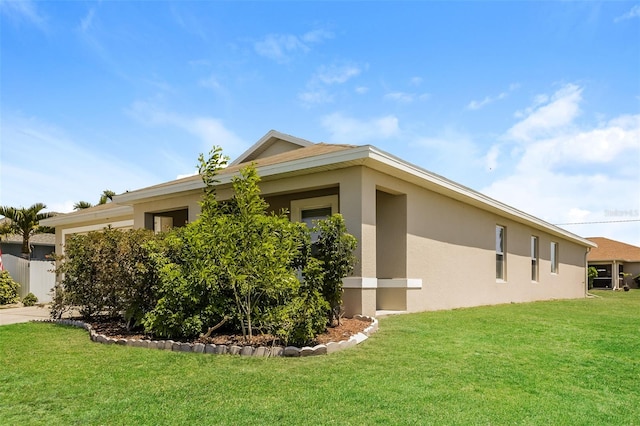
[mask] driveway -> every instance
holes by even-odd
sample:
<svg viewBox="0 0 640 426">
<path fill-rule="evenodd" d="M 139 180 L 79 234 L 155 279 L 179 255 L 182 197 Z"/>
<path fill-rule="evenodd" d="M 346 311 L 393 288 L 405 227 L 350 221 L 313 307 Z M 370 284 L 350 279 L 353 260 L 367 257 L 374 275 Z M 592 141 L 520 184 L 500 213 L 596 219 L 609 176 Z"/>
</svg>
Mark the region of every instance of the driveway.
<svg viewBox="0 0 640 426">
<path fill-rule="evenodd" d="M 42 307 L 34 306 L 32 307 L 24 307 L 6 308 L 0 309 L 0 326 L 10 324 L 26 322 L 33 320 L 37 320 L 48 319 L 50 311 L 48 307 Z"/>
</svg>

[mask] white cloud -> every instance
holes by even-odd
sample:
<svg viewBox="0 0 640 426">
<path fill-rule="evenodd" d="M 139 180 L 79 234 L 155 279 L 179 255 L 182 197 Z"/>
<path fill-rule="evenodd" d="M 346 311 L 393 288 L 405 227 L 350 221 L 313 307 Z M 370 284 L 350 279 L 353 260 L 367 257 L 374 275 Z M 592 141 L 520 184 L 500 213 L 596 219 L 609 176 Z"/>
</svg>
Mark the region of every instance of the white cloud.
<svg viewBox="0 0 640 426">
<path fill-rule="evenodd" d="M 354 118 L 345 116 L 340 113 L 333 113 L 322 118 L 321 124 L 330 134 L 330 141 L 334 143 L 344 143 L 351 144 L 370 143 L 374 140 L 386 139 L 398 135 L 399 131 L 398 118 L 392 115 L 366 120 L 361 120 Z"/>
<path fill-rule="evenodd" d="M 303 92 L 298 94 L 298 99 L 307 105 L 317 104 L 321 104 L 333 102 L 333 96 L 326 91 L 327 90 L 323 89 L 311 90 Z"/>
<path fill-rule="evenodd" d="M 135 119 L 145 124 L 153 126 L 167 126 L 176 127 L 185 131 L 197 137 L 201 142 L 201 147 L 206 153 L 214 145 L 221 146 L 228 155 L 233 156 L 238 155 L 246 149 L 247 144 L 233 132 L 225 127 L 221 120 L 211 117 L 193 116 L 189 116 L 167 111 L 150 102 L 140 101 L 136 101 L 132 105 L 126 112 Z"/>
<path fill-rule="evenodd" d="M 293 54 L 299 52 L 308 52 L 313 44 L 318 44 L 325 40 L 333 37 L 332 33 L 322 30 L 315 30 L 306 33 L 300 36 L 289 34 L 269 34 L 261 40 L 254 43 L 254 50 L 260 55 L 276 61 L 282 63 L 288 62 Z"/>
<path fill-rule="evenodd" d="M 497 101 L 507 98 L 510 92 L 516 90 L 521 86 L 517 83 L 512 83 L 509 87 L 508 91 L 502 92 L 497 95 L 493 96 L 487 96 L 480 101 L 476 100 L 470 101 L 466 108 L 472 110 L 477 110 Z"/>
<path fill-rule="evenodd" d="M 369 90 L 369 88 L 364 86 L 358 86 L 357 88 L 356 86 L 355 92 L 358 94 L 366 94 Z"/>
<path fill-rule="evenodd" d="M 307 106 L 333 102 L 334 98 L 333 94 L 329 93 L 328 88 L 335 85 L 340 85 L 359 75 L 362 71 L 363 67 L 353 64 L 348 63 L 346 64 L 340 64 L 324 65 L 319 67 L 307 83 L 305 90 L 298 94 L 298 99 Z M 359 92 L 356 88 L 357 93 L 365 93 Z"/>
<path fill-rule="evenodd" d="M 209 77 L 202 79 L 199 81 L 199 85 L 202 87 L 210 89 L 217 92 L 222 92 L 226 90 L 215 75 L 210 75 Z"/>
<path fill-rule="evenodd" d="M 616 23 L 621 21 L 640 17 L 640 4 L 636 4 L 627 12 L 615 18 L 614 21 Z"/>
<path fill-rule="evenodd" d="M 582 88 L 574 84 L 567 84 L 553 94 L 550 98 L 546 98 L 539 96 L 534 100 L 534 106 L 527 110 L 528 115 L 522 120 L 509 129 L 507 133 L 507 137 L 514 140 L 527 141 L 532 139 L 549 135 L 558 130 L 563 128 L 572 122 L 580 113 L 579 105 L 582 99 Z M 545 99 L 549 99 L 547 103 Z"/>
<path fill-rule="evenodd" d="M 607 217 L 607 211 L 640 211 L 640 175 L 638 171 L 640 156 L 640 115 L 622 115 L 602 122 L 596 126 L 578 125 L 575 120 L 580 110 L 582 88 L 571 84 L 565 86 L 549 97 L 541 96 L 535 102 L 528 115 L 507 131 L 504 138 L 507 142 L 493 147 L 487 156 L 487 160 L 497 165 L 500 153 L 509 151 L 510 158 L 502 160 L 501 166 L 512 169 L 510 174 L 498 179 L 481 191 L 490 196 L 553 223 L 606 222 L 616 218 Z M 567 230 L 586 236 L 602 236 L 640 245 L 640 228 L 636 222 L 627 223 L 580 225 L 566 225 Z"/>
<path fill-rule="evenodd" d="M 419 86 L 422 84 L 423 80 L 421 77 L 417 77 L 417 76 L 411 78 L 410 83 L 413 86 Z"/>
<path fill-rule="evenodd" d="M 361 73 L 361 69 L 357 66 L 350 64 L 345 65 L 337 65 L 321 66 L 311 79 L 316 80 L 326 85 L 341 84 L 358 75 Z"/>
<path fill-rule="evenodd" d="M 431 97 L 429 93 L 410 93 L 398 91 L 396 92 L 391 92 L 384 95 L 384 99 L 398 102 L 403 103 L 410 103 L 416 100 L 420 100 L 422 101 L 427 100 Z"/>
</svg>

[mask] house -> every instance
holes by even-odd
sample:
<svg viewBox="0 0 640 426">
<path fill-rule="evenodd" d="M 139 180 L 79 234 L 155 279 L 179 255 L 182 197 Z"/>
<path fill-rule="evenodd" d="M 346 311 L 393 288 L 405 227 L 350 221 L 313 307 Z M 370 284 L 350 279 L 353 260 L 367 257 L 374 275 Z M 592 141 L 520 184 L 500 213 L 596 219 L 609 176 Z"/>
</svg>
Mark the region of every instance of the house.
<svg viewBox="0 0 640 426">
<path fill-rule="evenodd" d="M 31 260 L 47 260 L 48 256 L 55 252 L 55 235 L 53 234 L 42 233 L 33 235 L 29 240 L 29 243 L 31 247 Z M 16 256 L 17 257 L 22 257 L 22 247 L 23 239 L 21 235 L 15 234 L 11 234 L 2 237 L 0 240 L 0 247 L 3 254 Z"/>
<path fill-rule="evenodd" d="M 588 255 L 587 259 L 589 267 L 595 267 L 598 272 L 598 276 L 594 278 L 593 285 L 594 288 L 601 288 L 618 289 L 626 285 L 632 288 L 639 288 L 638 283 L 633 278 L 640 275 L 640 247 L 609 239 L 602 237 L 590 237 L 586 238 L 598 246 L 591 250 Z"/>
<path fill-rule="evenodd" d="M 340 144 L 314 143 L 275 131 L 270 131 L 219 174 L 218 199 L 231 198 L 231 178 L 245 165 L 254 162 L 262 179 L 260 184 L 263 196 L 273 210 L 288 209 L 292 221 L 306 221 L 339 212 L 343 215 L 348 229 L 358 240 L 357 265 L 353 275 L 344 280 L 344 314 L 374 315 L 389 312 L 413 312 L 514 302 L 583 297 L 586 292 L 587 250 L 597 245 L 592 242 L 387 153 L 371 145 L 360 146 Z M 120 194 L 109 204 L 47 219 L 41 223 L 56 228 L 57 251 L 63 250 L 65 238 L 71 234 L 99 229 L 107 225 L 120 229 L 141 228 L 160 230 L 194 221 L 199 215 L 203 184 L 198 175 Z"/>
</svg>

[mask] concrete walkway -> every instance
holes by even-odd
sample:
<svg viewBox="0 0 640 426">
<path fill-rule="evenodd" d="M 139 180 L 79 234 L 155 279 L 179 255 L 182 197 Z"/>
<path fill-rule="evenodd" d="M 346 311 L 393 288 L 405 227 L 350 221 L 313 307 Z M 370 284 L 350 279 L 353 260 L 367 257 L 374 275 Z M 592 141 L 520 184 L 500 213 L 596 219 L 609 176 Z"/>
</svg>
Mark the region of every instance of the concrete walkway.
<svg viewBox="0 0 640 426">
<path fill-rule="evenodd" d="M 0 309 L 0 326 L 10 324 L 26 322 L 33 320 L 41 320 L 50 318 L 49 306 L 45 307 L 34 306 L 32 307 L 26 307 L 4 308 Z"/>
</svg>

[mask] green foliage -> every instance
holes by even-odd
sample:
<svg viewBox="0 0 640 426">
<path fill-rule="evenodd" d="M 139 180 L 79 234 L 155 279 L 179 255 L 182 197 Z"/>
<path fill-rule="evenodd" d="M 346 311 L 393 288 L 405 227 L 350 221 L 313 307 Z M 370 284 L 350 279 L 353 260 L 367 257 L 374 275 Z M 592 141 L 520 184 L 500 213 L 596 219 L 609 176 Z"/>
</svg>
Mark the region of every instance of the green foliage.
<svg viewBox="0 0 640 426">
<path fill-rule="evenodd" d="M 30 292 L 22 299 L 22 303 L 23 305 L 28 307 L 30 306 L 34 306 L 38 301 L 37 297 L 32 293 Z"/>
<path fill-rule="evenodd" d="M 322 262 L 324 273 L 321 290 L 322 295 L 329 304 L 331 309 L 329 316 L 330 323 L 335 320 L 339 322 L 343 291 L 342 284 L 342 279 L 350 274 L 353 270 L 356 262 L 356 258 L 353 253 L 358 244 L 355 237 L 347 232 L 343 217 L 339 214 L 335 214 L 326 219 L 318 221 L 316 225 L 319 235 L 316 244 L 317 252 L 314 256 Z"/>
<path fill-rule="evenodd" d="M 154 234 L 148 230 L 122 231 L 106 228 L 99 232 L 91 232 L 85 235 L 74 235 L 65 243 L 65 254 L 56 270 L 57 274 L 62 274 L 63 279 L 55 288 L 52 310 L 52 316 L 57 317 L 67 310 L 75 306 L 85 318 L 100 314 L 106 314 L 115 318 L 121 318 L 130 326 L 138 325 L 143 317 L 155 304 L 156 272 L 151 261 L 151 254 L 146 243 L 155 238 Z"/>
<path fill-rule="evenodd" d="M 160 337 L 194 337 L 223 319 L 230 311 L 231 297 L 221 284 L 220 268 L 216 265 L 217 249 L 212 240 L 216 230 L 200 219 L 182 228 L 176 228 L 169 232 L 162 241 L 154 241 L 149 243 L 153 268 L 158 271 L 157 304 L 146 314 L 143 322 L 146 330 Z"/>
<path fill-rule="evenodd" d="M 18 291 L 20 287 L 20 284 L 14 281 L 6 270 L 2 270 L 0 273 L 0 305 L 9 304 L 17 302 L 19 299 Z"/>
<path fill-rule="evenodd" d="M 322 287 L 324 272 L 319 261 L 311 257 L 302 273 L 302 280 L 298 294 L 286 304 L 276 307 L 270 314 L 272 327 L 271 332 L 287 344 L 302 346 L 312 341 L 317 335 L 325 330 L 327 321 L 327 315 L 330 310 L 328 302 L 323 298 L 318 289 Z"/>
<path fill-rule="evenodd" d="M 588 279 L 588 287 L 589 289 L 593 288 L 593 284 L 594 280 L 598 275 L 598 272 L 596 268 L 592 266 L 590 267 L 589 267 L 587 271 Z"/>
</svg>

